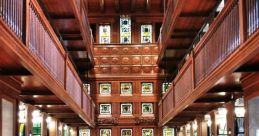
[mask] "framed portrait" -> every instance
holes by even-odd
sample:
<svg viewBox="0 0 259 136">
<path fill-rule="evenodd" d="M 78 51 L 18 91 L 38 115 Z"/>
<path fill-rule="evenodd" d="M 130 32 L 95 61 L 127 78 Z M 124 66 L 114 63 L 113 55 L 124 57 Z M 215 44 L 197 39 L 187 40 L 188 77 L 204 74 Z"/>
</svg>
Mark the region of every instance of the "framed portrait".
<svg viewBox="0 0 259 136">
<path fill-rule="evenodd" d="M 126 115 L 128 115 L 132 114 L 132 104 L 130 103 L 122 103 L 121 106 L 121 114 Z"/>
<path fill-rule="evenodd" d="M 142 103 L 142 114 L 153 114 L 153 103 Z"/>
<path fill-rule="evenodd" d="M 168 82 L 167 83 L 163 83 L 162 86 L 162 93 L 166 93 L 167 92 L 169 88 L 172 83 Z"/>
<path fill-rule="evenodd" d="M 101 95 L 111 95 L 111 83 L 101 83 L 99 84 L 100 88 L 99 86 L 100 94 Z"/>
<path fill-rule="evenodd" d="M 111 113 L 111 104 L 100 104 L 100 115 L 110 115 Z"/>
<path fill-rule="evenodd" d="M 142 136 L 154 136 L 153 131 L 153 129 L 142 129 Z"/>
<path fill-rule="evenodd" d="M 132 93 L 132 83 L 130 82 L 125 83 L 127 82 L 123 83 L 120 83 L 121 93 L 123 95 L 131 95 Z"/>
<path fill-rule="evenodd" d="M 100 136 L 112 136 L 111 129 L 100 129 Z"/>
<path fill-rule="evenodd" d="M 152 94 L 153 92 L 153 83 L 142 83 L 142 88 L 141 92 L 142 90 L 142 94 Z"/>
<path fill-rule="evenodd" d="M 121 129 L 121 136 L 132 136 L 132 129 Z"/>
</svg>

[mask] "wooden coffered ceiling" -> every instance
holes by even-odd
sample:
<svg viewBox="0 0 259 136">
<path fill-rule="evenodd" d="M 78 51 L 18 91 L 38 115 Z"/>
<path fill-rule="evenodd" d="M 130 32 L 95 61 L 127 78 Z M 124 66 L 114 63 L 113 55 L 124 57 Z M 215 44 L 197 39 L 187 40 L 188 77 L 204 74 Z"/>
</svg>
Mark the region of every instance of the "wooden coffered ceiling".
<svg viewBox="0 0 259 136">
<path fill-rule="evenodd" d="M 95 17 L 114 16 L 118 16 L 122 14 L 126 14 L 134 16 L 157 16 L 157 15 L 161 16 L 163 12 L 163 0 L 87 0 L 88 9 L 89 17 Z"/>
</svg>

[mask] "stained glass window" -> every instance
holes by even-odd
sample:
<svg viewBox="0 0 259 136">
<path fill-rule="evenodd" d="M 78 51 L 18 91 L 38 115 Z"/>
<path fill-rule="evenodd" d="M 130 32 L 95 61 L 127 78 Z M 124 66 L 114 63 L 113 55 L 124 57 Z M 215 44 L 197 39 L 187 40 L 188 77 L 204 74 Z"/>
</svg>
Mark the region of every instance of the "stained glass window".
<svg viewBox="0 0 259 136">
<path fill-rule="evenodd" d="M 123 43 L 131 43 L 131 21 L 130 17 L 126 16 L 121 16 L 120 21 L 120 42 Z"/>
<path fill-rule="evenodd" d="M 141 25 L 141 43 L 152 43 L 152 25 Z"/>
<path fill-rule="evenodd" d="M 99 43 L 101 44 L 110 43 L 111 40 L 109 39 L 111 39 L 110 34 L 110 25 L 106 25 L 108 24 L 104 25 L 100 25 L 99 28 Z"/>
</svg>

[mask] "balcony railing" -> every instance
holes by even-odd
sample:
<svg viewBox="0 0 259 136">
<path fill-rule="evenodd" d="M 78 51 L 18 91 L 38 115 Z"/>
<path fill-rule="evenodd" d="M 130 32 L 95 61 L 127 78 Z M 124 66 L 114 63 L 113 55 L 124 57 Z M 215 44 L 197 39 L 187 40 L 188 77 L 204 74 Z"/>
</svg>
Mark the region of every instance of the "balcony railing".
<svg viewBox="0 0 259 136">
<path fill-rule="evenodd" d="M 248 36 L 250 36 L 255 32 L 258 30 L 259 26 L 259 1 L 257 0 L 246 0 L 246 13 L 247 27 L 248 25 L 247 30 Z"/>
<path fill-rule="evenodd" d="M 24 29 L 24 9 L 25 9 L 24 0 L 0 0 L 0 15 L 1 17 L 11 30 L 16 34 L 19 39 L 22 39 L 24 35 L 23 31 Z"/>
<path fill-rule="evenodd" d="M 94 122 L 94 108 L 94 104 L 90 96 L 85 93 L 82 82 L 79 77 L 70 59 L 61 44 L 55 33 L 36 0 L 0 0 L 0 18 L 6 25 L 10 30 L 14 32 L 15 36 L 19 38 L 25 45 L 38 62 L 37 63 L 42 65 L 49 73 L 66 92 L 65 92 L 76 104 L 85 114 L 89 118 L 92 123 Z M 28 14 L 26 14 L 22 11 L 28 11 Z M 24 5 L 25 3 L 29 3 L 29 5 Z M 24 10 L 26 6 L 28 9 Z M 26 30 L 24 26 L 27 26 Z M 89 33 L 90 37 L 92 35 Z M 25 38 L 22 36 L 26 36 Z M 87 20 L 84 21 L 87 22 Z"/>
<path fill-rule="evenodd" d="M 159 112 L 162 112 L 160 118 L 160 123 L 166 123 L 174 111 L 188 105 L 183 105 L 184 102 L 194 94 L 198 87 L 202 85 L 211 74 L 228 59 L 231 55 L 235 55 L 239 48 L 241 44 L 241 33 L 240 20 L 245 19 L 245 15 L 243 18 L 240 14 L 239 8 L 240 4 L 238 0 L 230 0 L 218 16 L 214 20 L 210 26 L 208 32 L 204 34 L 195 47 L 188 56 L 184 64 L 181 68 L 169 89 L 163 96 L 159 106 Z M 256 30 L 253 24 L 251 27 L 248 23 L 247 25 L 246 33 L 249 35 L 253 33 L 258 32 L 258 24 Z M 259 19 L 258 12 L 251 13 L 246 16 L 253 16 L 252 23 Z M 254 28 L 252 33 L 251 28 Z M 257 17 L 254 16 L 257 15 Z"/>
</svg>

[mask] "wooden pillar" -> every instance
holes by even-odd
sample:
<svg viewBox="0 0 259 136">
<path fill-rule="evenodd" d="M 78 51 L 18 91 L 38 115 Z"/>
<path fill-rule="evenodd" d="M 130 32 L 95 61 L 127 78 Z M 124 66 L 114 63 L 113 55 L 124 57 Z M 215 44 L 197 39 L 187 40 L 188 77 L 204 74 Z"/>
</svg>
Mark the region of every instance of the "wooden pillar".
<svg viewBox="0 0 259 136">
<path fill-rule="evenodd" d="M 42 113 L 42 121 L 41 132 L 42 136 L 47 136 L 47 130 L 48 132 L 47 128 L 48 130 L 47 125 L 46 118 L 47 120 L 47 114 L 46 113 Z"/>
<path fill-rule="evenodd" d="M 197 120 L 198 129 L 197 133 L 198 131 L 198 136 L 207 136 L 207 122 L 203 120 L 205 119 L 202 117 L 198 117 Z"/>
<path fill-rule="evenodd" d="M 210 113 L 212 125 L 211 123 L 211 132 L 212 136 L 216 136 L 217 134 L 217 130 L 216 117 L 216 111 L 214 110 L 211 112 Z"/>
<path fill-rule="evenodd" d="M 27 115 L 25 129 L 25 134 L 26 136 L 30 136 L 31 133 L 32 135 L 32 113 L 34 109 L 35 108 L 31 105 L 27 105 Z"/>
<path fill-rule="evenodd" d="M 227 116 L 226 114 L 227 118 L 226 117 L 227 121 L 227 128 L 229 136 L 234 136 L 235 132 L 235 123 L 234 125 L 235 121 L 235 117 L 234 108 L 235 108 L 234 106 L 234 102 L 230 101 L 232 102 L 227 103 L 226 106 L 227 112 Z"/>
</svg>

